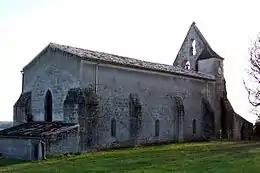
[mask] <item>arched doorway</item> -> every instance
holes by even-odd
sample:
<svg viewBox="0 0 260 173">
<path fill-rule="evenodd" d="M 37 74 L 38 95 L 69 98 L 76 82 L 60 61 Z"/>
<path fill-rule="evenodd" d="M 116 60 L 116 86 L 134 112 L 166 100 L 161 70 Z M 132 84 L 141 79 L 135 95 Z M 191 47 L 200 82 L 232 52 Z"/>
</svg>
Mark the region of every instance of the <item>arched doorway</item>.
<svg viewBox="0 0 260 173">
<path fill-rule="evenodd" d="M 45 121 L 52 121 L 52 95 L 50 91 L 48 90 L 45 97 L 45 106 L 44 104 L 45 112 Z"/>
</svg>

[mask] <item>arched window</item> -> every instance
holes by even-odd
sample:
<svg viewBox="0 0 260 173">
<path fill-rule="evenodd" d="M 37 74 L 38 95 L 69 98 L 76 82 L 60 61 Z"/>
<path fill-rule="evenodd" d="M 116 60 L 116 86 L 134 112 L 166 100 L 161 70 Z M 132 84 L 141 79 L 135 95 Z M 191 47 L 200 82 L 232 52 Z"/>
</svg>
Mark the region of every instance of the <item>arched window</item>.
<svg viewBox="0 0 260 173">
<path fill-rule="evenodd" d="M 189 60 L 188 59 L 184 59 L 181 64 L 181 67 L 185 69 L 191 69 L 191 64 Z"/>
<path fill-rule="evenodd" d="M 158 137 L 159 135 L 159 128 L 160 130 L 159 124 L 159 120 L 156 120 L 155 123 L 155 136 Z"/>
<path fill-rule="evenodd" d="M 48 90 L 45 97 L 45 106 L 44 104 L 45 112 L 45 121 L 52 121 L 52 95 L 50 91 Z"/>
<path fill-rule="evenodd" d="M 185 64 L 185 67 L 184 68 L 189 70 L 191 67 L 190 66 L 190 62 L 188 60 Z"/>
<path fill-rule="evenodd" d="M 116 137 L 116 120 L 113 118 L 111 121 L 111 135 L 112 137 Z"/>
<path fill-rule="evenodd" d="M 190 49 L 189 53 L 190 51 L 190 56 L 192 56 L 196 55 L 196 41 L 193 39 L 191 39 L 190 42 Z"/>
<path fill-rule="evenodd" d="M 193 119 L 192 125 L 193 133 L 194 135 L 196 132 L 196 119 Z"/>
</svg>

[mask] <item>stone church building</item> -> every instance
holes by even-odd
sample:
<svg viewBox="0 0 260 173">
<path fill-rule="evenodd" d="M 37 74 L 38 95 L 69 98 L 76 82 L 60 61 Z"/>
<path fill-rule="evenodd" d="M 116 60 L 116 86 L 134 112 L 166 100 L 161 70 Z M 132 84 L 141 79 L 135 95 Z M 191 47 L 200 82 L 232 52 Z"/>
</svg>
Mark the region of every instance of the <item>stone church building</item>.
<svg viewBox="0 0 260 173">
<path fill-rule="evenodd" d="M 228 138 L 236 140 L 248 138 L 248 129 L 253 125 L 244 119 L 235 112 L 227 98 L 223 65 L 224 59 L 215 52 L 210 46 L 195 24 L 193 22 L 173 64 L 168 65 L 143 61 L 136 59 L 74 47 L 52 43 L 46 47 L 30 62 L 22 69 L 22 92 L 14 107 L 14 126 L 10 128 L 0 131 L 0 154 L 27 160 L 41 159 L 46 156 L 59 155 L 64 153 L 88 151 L 93 148 L 105 148 L 125 146 L 133 146 L 142 144 L 174 141 L 178 142 L 200 140 L 209 140 L 223 138 Z"/>
</svg>

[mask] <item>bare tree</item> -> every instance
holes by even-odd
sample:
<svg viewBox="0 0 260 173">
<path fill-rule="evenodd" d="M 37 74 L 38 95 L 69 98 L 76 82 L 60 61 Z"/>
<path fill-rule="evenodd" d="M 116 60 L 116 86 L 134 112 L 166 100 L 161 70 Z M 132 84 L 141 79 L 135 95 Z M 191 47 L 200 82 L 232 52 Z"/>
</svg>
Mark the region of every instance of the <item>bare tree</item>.
<svg viewBox="0 0 260 173">
<path fill-rule="evenodd" d="M 250 57 L 249 60 L 250 64 L 247 70 L 247 77 L 246 81 L 244 78 L 244 85 L 248 93 L 248 99 L 251 105 L 255 106 L 253 107 L 258 107 L 260 104 L 260 37 L 258 36 L 256 40 L 254 40 L 250 48 L 249 49 L 249 53 Z"/>
</svg>

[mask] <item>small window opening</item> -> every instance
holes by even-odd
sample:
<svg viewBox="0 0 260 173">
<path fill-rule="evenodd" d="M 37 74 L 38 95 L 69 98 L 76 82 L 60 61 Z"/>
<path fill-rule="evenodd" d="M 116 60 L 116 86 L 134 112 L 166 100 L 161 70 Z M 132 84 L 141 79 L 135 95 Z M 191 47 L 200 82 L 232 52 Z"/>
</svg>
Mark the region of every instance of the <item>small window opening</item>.
<svg viewBox="0 0 260 173">
<path fill-rule="evenodd" d="M 193 131 L 193 134 L 197 133 L 196 132 L 196 119 L 193 119 L 192 127 Z"/>
<path fill-rule="evenodd" d="M 160 129 L 159 124 L 159 120 L 156 120 L 155 123 L 155 136 L 158 137 L 159 135 L 159 127 Z"/>
<path fill-rule="evenodd" d="M 48 90 L 45 97 L 45 106 L 44 104 L 45 110 L 45 121 L 49 121 L 48 122 L 52 121 L 52 95 L 50 91 Z"/>
<path fill-rule="evenodd" d="M 196 41 L 194 39 L 192 42 L 192 46 L 193 50 L 192 55 L 196 55 Z"/>
<path fill-rule="evenodd" d="M 196 42 L 193 38 L 190 43 L 190 55 L 192 56 L 196 55 Z"/>
<path fill-rule="evenodd" d="M 111 135 L 112 137 L 116 137 L 116 120 L 113 118 L 111 121 Z"/>
<path fill-rule="evenodd" d="M 186 69 L 190 69 L 190 62 L 188 60 L 185 64 L 184 68 Z"/>
</svg>

